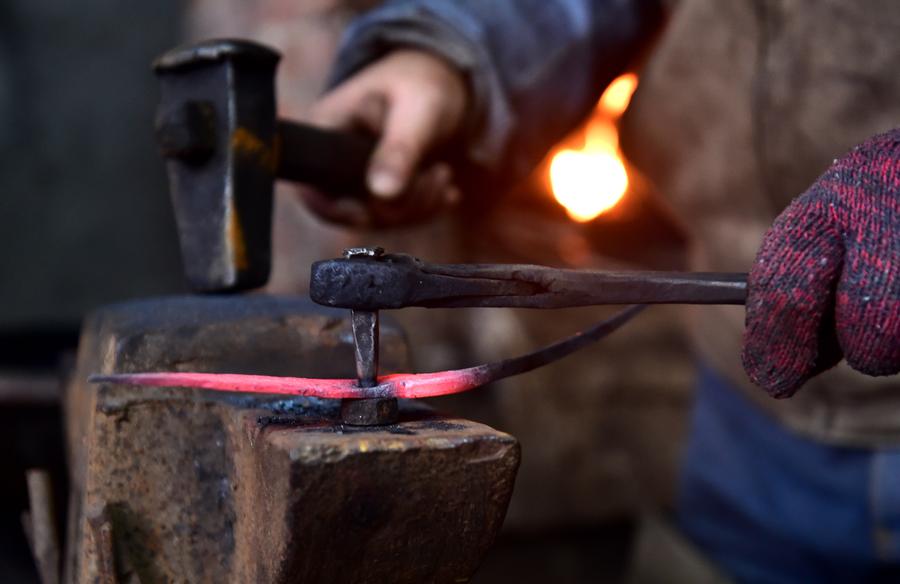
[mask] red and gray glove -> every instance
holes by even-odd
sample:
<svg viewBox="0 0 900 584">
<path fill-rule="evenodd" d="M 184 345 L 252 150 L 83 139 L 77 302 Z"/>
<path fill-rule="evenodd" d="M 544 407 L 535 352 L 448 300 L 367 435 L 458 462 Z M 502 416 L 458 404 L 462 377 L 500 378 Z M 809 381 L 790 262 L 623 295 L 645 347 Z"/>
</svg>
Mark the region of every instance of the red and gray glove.
<svg viewBox="0 0 900 584">
<path fill-rule="evenodd" d="M 743 363 L 749 377 L 775 397 L 788 397 L 795 393 L 809 378 L 835 365 L 844 357 L 852 368 L 870 375 L 886 375 L 900 372 L 900 128 L 866 141 L 839 160 L 777 218 L 765 238 L 750 275 Z"/>
</svg>

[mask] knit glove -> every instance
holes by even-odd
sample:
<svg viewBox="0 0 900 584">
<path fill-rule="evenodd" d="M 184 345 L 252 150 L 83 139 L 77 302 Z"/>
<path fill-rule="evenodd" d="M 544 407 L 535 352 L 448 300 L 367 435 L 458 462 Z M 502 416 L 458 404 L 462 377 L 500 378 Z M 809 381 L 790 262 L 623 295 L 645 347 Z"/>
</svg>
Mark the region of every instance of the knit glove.
<svg viewBox="0 0 900 584">
<path fill-rule="evenodd" d="M 743 365 L 751 380 L 764 388 L 774 397 L 790 397 L 811 377 L 837 364 L 843 356 L 852 368 L 870 375 L 888 375 L 900 372 L 900 128 L 866 141 L 839 160 L 778 217 L 766 235 L 750 275 L 743 354 Z"/>
</svg>

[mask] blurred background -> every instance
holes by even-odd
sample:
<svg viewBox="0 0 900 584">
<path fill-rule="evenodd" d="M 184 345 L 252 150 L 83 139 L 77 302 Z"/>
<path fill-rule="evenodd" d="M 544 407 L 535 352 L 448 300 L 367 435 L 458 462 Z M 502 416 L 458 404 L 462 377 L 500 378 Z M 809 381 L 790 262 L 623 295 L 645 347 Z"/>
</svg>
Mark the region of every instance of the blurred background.
<svg viewBox="0 0 900 584">
<path fill-rule="evenodd" d="M 152 123 L 158 93 L 149 65 L 156 55 L 183 41 L 222 36 L 250 37 L 283 52 L 278 79 L 278 105 L 282 116 L 301 118 L 322 88 L 343 28 L 354 15 L 376 3 L 360 0 L 197 0 L 123 4 L 98 0 L 70 3 L 41 0 L 7 0 L 0 5 L 0 245 L 0 430 L 6 446 L 0 454 L 0 570 L 9 582 L 37 582 L 20 517 L 28 507 L 24 471 L 36 467 L 50 469 L 59 518 L 65 518 L 65 466 L 59 400 L 61 383 L 71 362 L 82 317 L 95 307 L 125 299 L 185 292 L 163 167 L 153 142 Z M 522 443 L 523 459 L 502 537 L 487 559 L 475 582 L 587 582 L 623 580 L 644 540 L 647 516 L 664 520 L 673 495 L 693 372 L 676 311 L 660 306 L 599 345 L 555 365 L 468 395 L 433 401 L 434 407 L 483 422 L 516 436 Z M 615 125 L 640 79 L 629 73 L 610 86 L 586 125 L 555 148 L 530 180 L 505 192 L 469 192 L 457 212 L 427 226 L 381 233 L 355 233 L 321 223 L 307 213 L 288 186 L 276 194 L 274 271 L 268 293 L 303 294 L 311 261 L 336 256 L 348 245 L 371 244 L 437 261 L 525 262 L 576 268 L 679 268 L 683 263 L 681 233 L 650 188 L 619 155 Z M 426 312 L 412 308 L 395 315 L 409 334 L 416 371 L 446 369 L 512 356 L 572 333 L 609 313 L 603 309 L 560 310 L 552 313 L 494 309 Z"/>
<path fill-rule="evenodd" d="M 148 64 L 155 54 L 179 40 L 186 4 L 169 0 L 128 5 L 100 0 L 72 3 L 43 0 L 6 0 L 0 4 L 0 217 L 4 218 L 0 236 L 0 430 L 4 446 L 0 455 L 0 572 L 6 582 L 37 582 L 37 577 L 23 531 L 22 514 L 28 506 L 25 484 L 25 468 L 50 468 L 59 518 L 64 517 L 66 482 L 60 406 L 60 381 L 74 354 L 81 318 L 91 308 L 126 298 L 183 291 L 177 244 L 162 168 L 155 150 L 151 122 L 157 94 Z"/>
</svg>

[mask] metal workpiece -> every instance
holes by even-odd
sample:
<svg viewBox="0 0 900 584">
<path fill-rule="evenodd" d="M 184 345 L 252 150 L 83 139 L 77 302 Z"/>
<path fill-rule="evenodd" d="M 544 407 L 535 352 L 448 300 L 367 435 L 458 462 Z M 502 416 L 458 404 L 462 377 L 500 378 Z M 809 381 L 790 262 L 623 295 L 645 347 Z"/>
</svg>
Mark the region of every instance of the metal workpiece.
<svg viewBox="0 0 900 584">
<path fill-rule="evenodd" d="M 378 384 L 370 387 L 361 387 L 357 379 L 330 379 L 276 376 L 167 371 L 163 372 L 121 373 L 91 375 L 89 382 L 100 384 L 118 384 L 151 387 L 190 387 L 227 392 L 341 399 L 346 416 L 345 425 L 380 425 L 391 423 L 377 416 L 389 416 L 391 407 L 383 401 L 392 398 L 426 398 L 465 392 L 495 381 L 527 372 L 559 360 L 607 336 L 634 318 L 646 306 L 637 305 L 622 310 L 608 318 L 563 340 L 517 357 L 461 369 L 417 374 L 403 373 L 383 376 L 378 379 Z M 374 411 L 361 410 L 368 401 Z"/>
<path fill-rule="evenodd" d="M 351 326 L 353 331 L 355 364 L 358 384 L 361 389 L 375 387 L 378 383 L 379 343 L 379 315 L 377 311 L 367 310 L 351 310 Z M 398 417 L 398 403 L 395 397 L 385 398 L 353 399 L 343 399 L 341 409 L 341 419 L 345 424 L 361 426 L 374 425 L 386 425 L 396 422 Z M 384 250 L 379 247 L 358 247 L 345 250 L 344 258 L 371 258 L 376 259 L 384 255 Z"/>
<path fill-rule="evenodd" d="M 397 398 L 376 398 L 354 399 L 350 398 L 341 400 L 341 420 L 344 424 L 352 426 L 382 426 L 396 423 L 399 416 L 399 404 Z"/>
<path fill-rule="evenodd" d="M 378 311 L 370 311 L 352 310 L 351 315 L 351 323 L 354 339 L 354 352 L 358 386 L 362 388 L 370 388 L 378 385 L 379 321 Z M 391 424 L 397 421 L 398 413 L 397 398 L 386 398 L 352 399 L 342 399 L 341 414 L 342 423 L 361 426 Z"/>
<path fill-rule="evenodd" d="M 351 310 L 351 324 L 354 338 L 355 352 L 355 363 L 357 376 L 360 387 L 371 387 L 377 384 L 378 366 L 378 356 L 379 318 L 378 311 Z"/>
<path fill-rule="evenodd" d="M 404 254 L 387 254 L 376 258 L 358 257 L 320 261 L 313 264 L 310 283 L 310 296 L 315 302 L 328 306 L 365 310 L 396 309 L 407 307 L 499 307 L 554 308 L 614 304 L 744 304 L 746 297 L 746 273 L 711 273 L 577 270 L 513 264 L 430 264 Z"/>
</svg>

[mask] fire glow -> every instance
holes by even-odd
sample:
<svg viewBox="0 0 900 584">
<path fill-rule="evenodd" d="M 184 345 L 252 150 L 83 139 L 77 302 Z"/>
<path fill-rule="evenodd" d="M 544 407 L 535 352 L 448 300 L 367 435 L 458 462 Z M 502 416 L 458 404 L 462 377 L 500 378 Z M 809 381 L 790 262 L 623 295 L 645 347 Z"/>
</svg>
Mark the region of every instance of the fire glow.
<svg viewBox="0 0 900 584">
<path fill-rule="evenodd" d="M 616 122 L 627 108 L 638 81 L 634 73 L 626 73 L 615 79 L 603 93 L 591 118 L 583 129 L 584 145 L 581 149 L 559 148 L 552 156 L 549 168 L 551 190 L 558 203 L 562 205 L 573 220 L 586 223 L 612 208 L 622 199 L 628 188 L 629 178 L 620 149 Z"/>
</svg>

